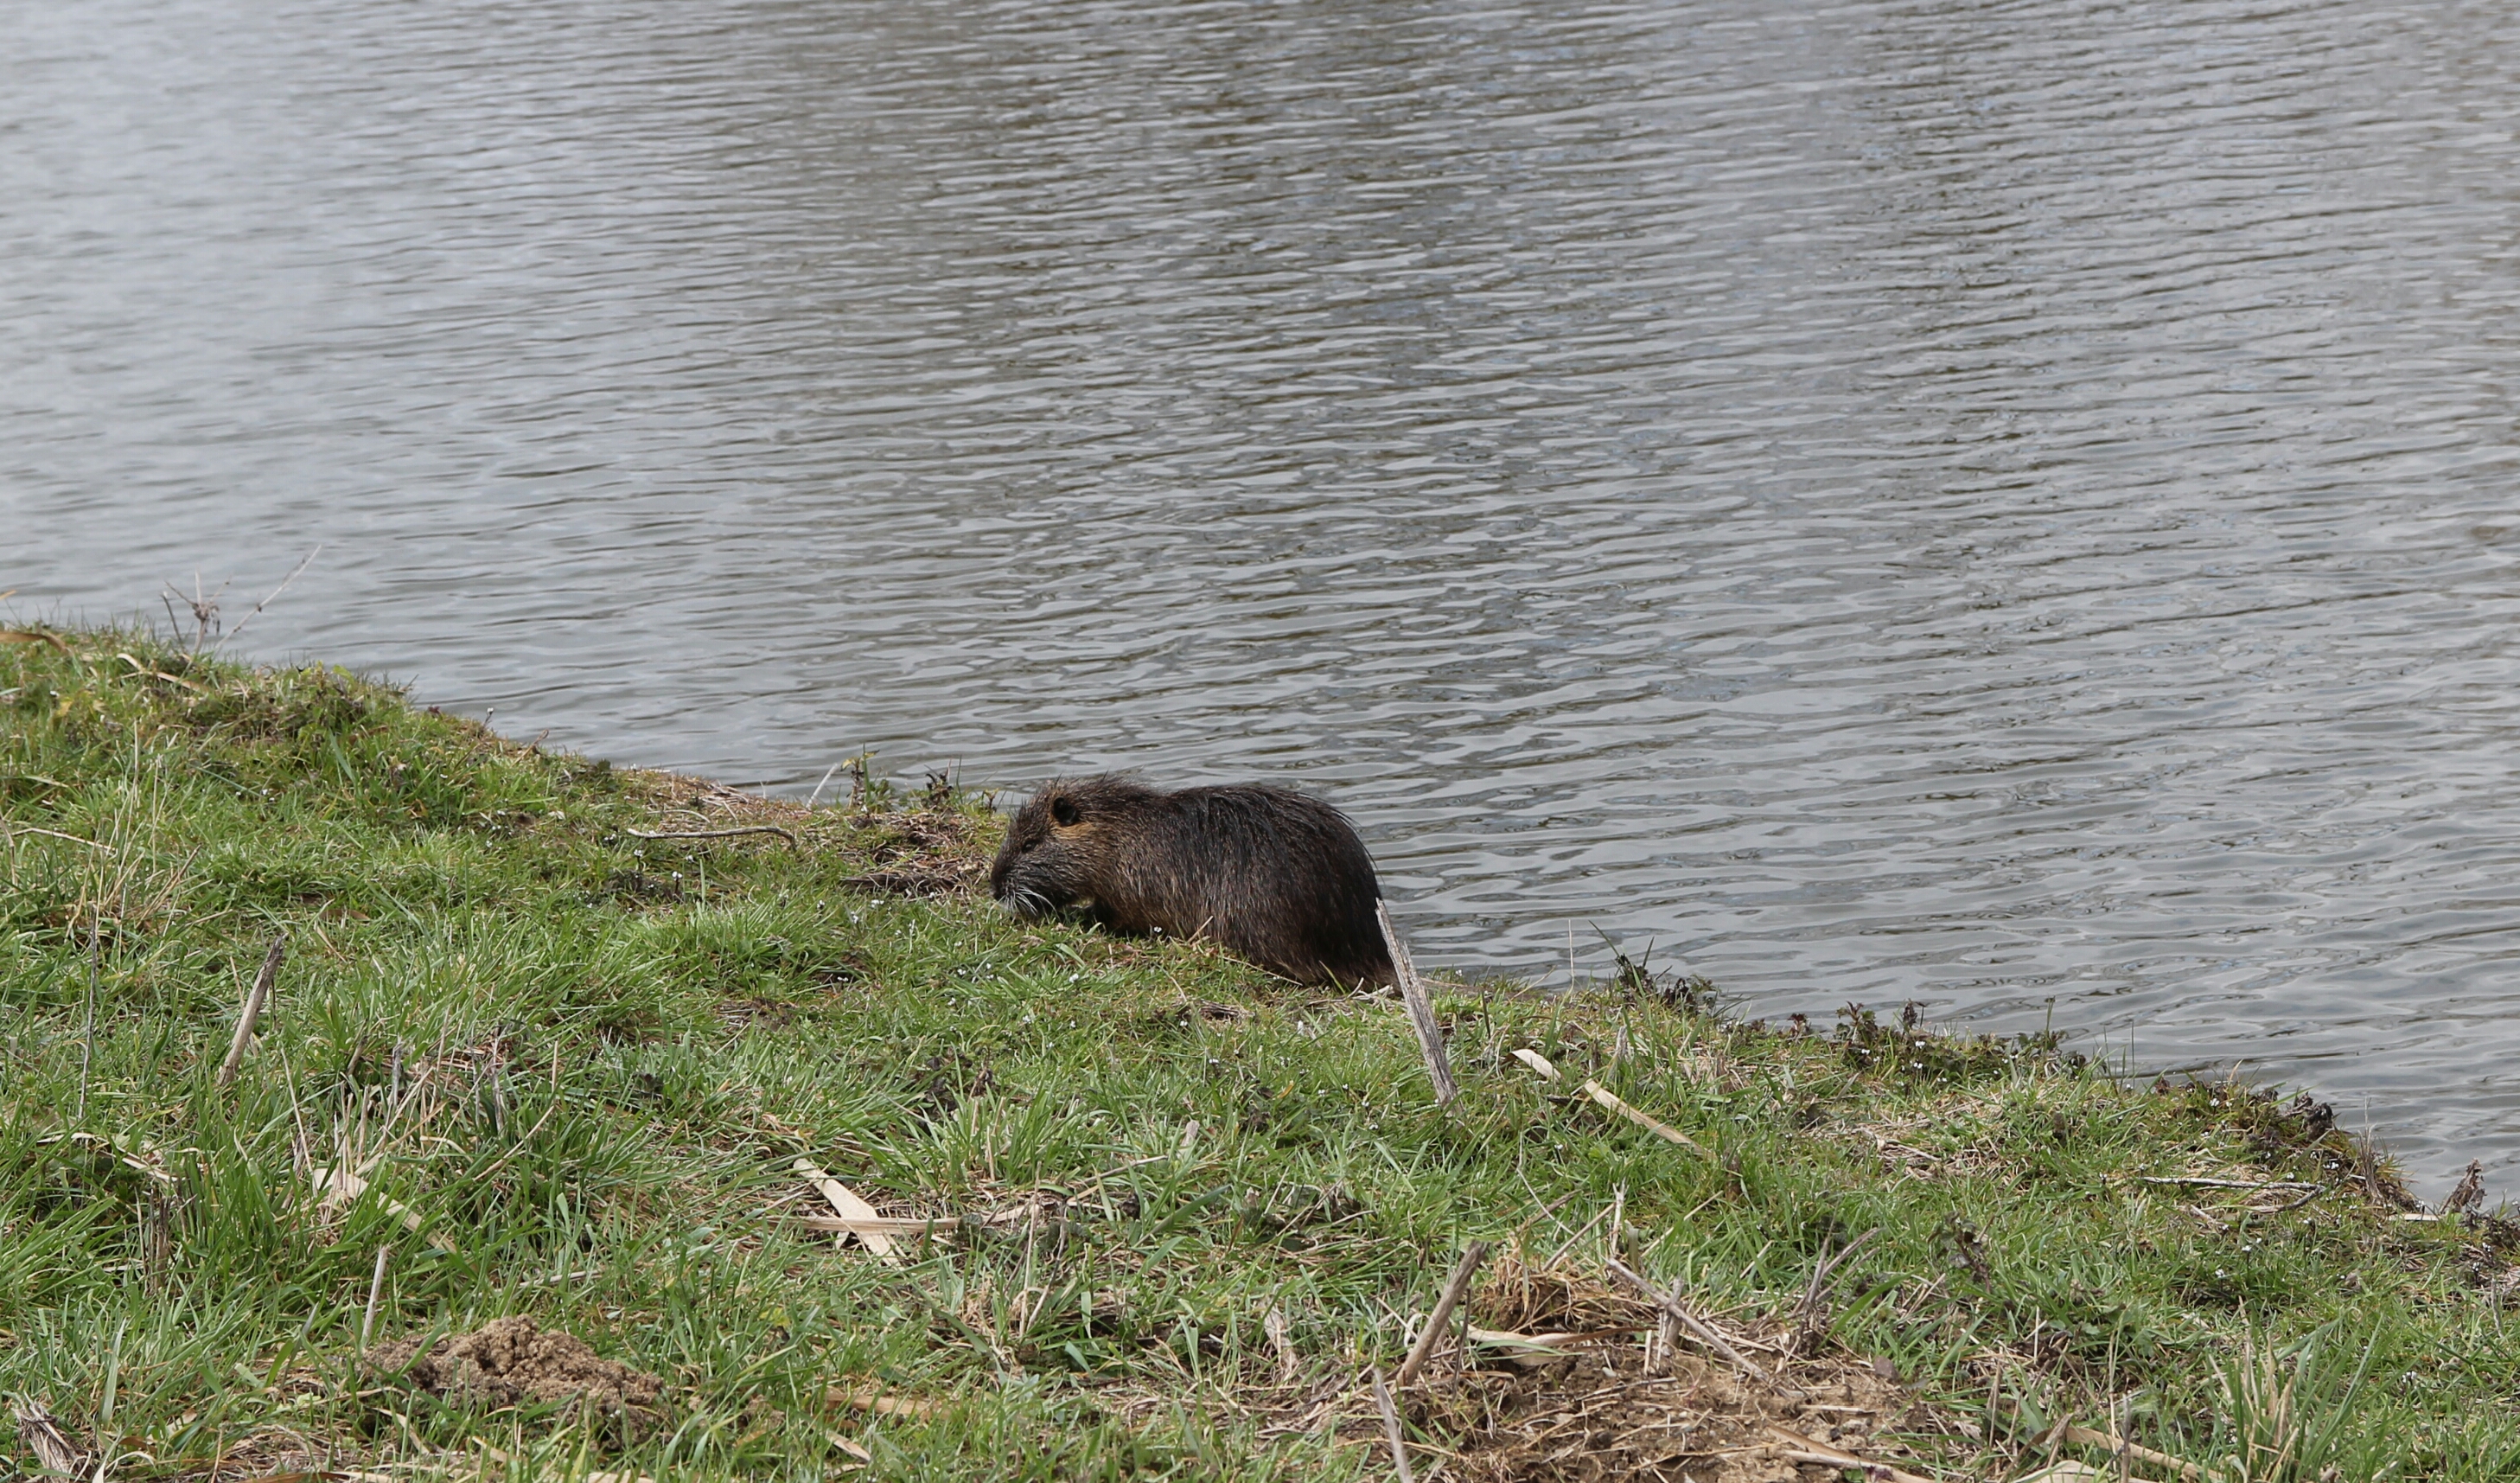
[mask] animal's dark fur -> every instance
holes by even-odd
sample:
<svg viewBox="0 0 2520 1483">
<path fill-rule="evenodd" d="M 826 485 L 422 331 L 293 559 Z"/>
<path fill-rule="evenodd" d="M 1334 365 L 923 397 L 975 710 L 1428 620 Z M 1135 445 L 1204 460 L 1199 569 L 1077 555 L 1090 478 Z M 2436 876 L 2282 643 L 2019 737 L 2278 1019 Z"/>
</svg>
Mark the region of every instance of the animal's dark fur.
<svg viewBox="0 0 2520 1483">
<path fill-rule="evenodd" d="M 1391 983 L 1394 971 L 1374 913 L 1379 890 L 1371 857 L 1345 817 L 1328 804 L 1280 787 L 1252 785 L 1160 791 L 1119 776 L 1051 780 L 1013 818 L 991 876 L 993 895 L 1023 916 L 1082 907 L 1112 932 L 1210 938 L 1235 953 L 1297 982 Z"/>
</svg>

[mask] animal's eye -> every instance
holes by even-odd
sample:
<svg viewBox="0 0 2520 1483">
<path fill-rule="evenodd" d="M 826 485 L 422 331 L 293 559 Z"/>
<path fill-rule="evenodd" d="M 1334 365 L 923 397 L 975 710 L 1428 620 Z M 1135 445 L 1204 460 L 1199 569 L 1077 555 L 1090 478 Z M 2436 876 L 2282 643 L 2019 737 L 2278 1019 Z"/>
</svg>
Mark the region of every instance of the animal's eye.
<svg viewBox="0 0 2520 1483">
<path fill-rule="evenodd" d="M 1063 796 L 1054 800 L 1051 809 L 1052 816 L 1058 825 L 1065 826 L 1075 825 L 1080 817 L 1079 810 L 1072 799 Z"/>
</svg>

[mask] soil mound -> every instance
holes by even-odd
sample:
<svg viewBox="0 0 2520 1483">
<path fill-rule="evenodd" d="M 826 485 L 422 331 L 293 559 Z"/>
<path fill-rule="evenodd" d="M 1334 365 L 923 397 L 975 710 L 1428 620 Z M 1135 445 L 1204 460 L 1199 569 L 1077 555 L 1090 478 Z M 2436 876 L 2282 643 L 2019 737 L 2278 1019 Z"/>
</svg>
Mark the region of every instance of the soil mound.
<svg viewBox="0 0 2520 1483">
<path fill-rule="evenodd" d="M 664 1382 L 656 1376 L 603 1358 L 579 1338 L 561 1330 L 543 1331 L 530 1318 L 511 1317 L 492 1321 L 472 1333 L 444 1338 L 424 1347 L 424 1339 L 406 1339 L 379 1346 L 370 1353 L 366 1367 L 375 1374 L 401 1377 L 405 1382 L 454 1403 L 499 1407 L 558 1404 L 570 1416 L 583 1409 L 620 1421 L 629 1431 L 641 1431 L 659 1418 Z"/>
</svg>

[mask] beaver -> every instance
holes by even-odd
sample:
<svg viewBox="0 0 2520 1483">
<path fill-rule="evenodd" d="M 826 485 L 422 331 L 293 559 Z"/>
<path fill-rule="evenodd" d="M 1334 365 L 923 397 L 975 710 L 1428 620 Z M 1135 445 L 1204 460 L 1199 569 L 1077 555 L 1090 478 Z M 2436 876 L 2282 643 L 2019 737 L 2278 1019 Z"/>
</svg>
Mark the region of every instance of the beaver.
<svg viewBox="0 0 2520 1483">
<path fill-rule="evenodd" d="M 1016 813 L 991 874 L 992 894 L 1019 915 L 1033 918 L 1080 907 L 1107 930 L 1134 935 L 1203 936 L 1282 976 L 1303 983 L 1391 984 L 1395 972 L 1375 916 L 1380 891 L 1371 857 L 1344 814 L 1326 803 L 1282 787 L 1259 785 L 1192 787 L 1166 792 L 1115 774 L 1047 782 Z"/>
</svg>

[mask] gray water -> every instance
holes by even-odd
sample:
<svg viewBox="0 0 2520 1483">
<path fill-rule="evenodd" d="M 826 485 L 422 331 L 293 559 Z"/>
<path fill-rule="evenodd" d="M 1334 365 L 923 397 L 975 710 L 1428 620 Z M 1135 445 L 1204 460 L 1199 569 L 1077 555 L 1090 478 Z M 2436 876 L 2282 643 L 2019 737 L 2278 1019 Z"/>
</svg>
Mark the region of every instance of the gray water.
<svg viewBox="0 0 2520 1483">
<path fill-rule="evenodd" d="M 35 3 L 0 0 L 0 585 L 18 616 L 127 616 L 201 579 L 233 622 L 313 549 L 321 554 L 232 647 L 345 662 L 553 744 L 802 793 L 844 755 L 1017 788 L 1054 771 L 1127 766 L 1170 782 L 1280 777 L 1328 793 L 1360 820 L 1425 960 L 1548 978 L 1600 970 L 1605 937 L 1710 975 L 1755 1014 L 1901 1003 L 1996 1029 L 2053 1022 L 2147 1070 L 2237 1062 L 2368 1115 L 2430 1189 L 2470 1156 L 2520 1165 L 2520 721 L 2510 625 L 2520 610 L 2520 13 L 2507 6 L 2177 3 Z"/>
</svg>

